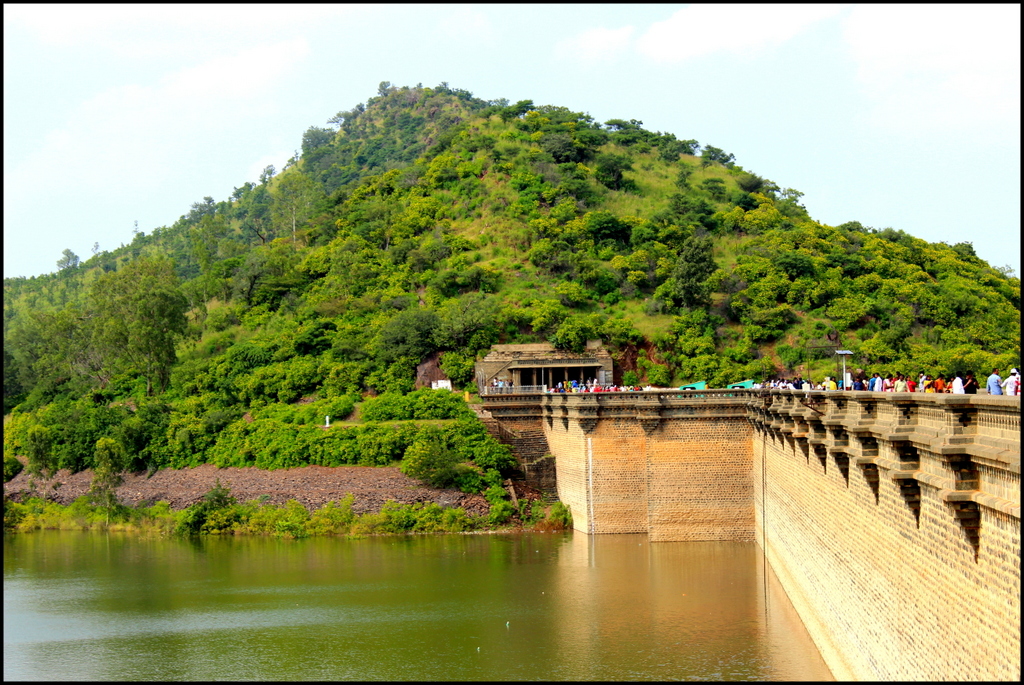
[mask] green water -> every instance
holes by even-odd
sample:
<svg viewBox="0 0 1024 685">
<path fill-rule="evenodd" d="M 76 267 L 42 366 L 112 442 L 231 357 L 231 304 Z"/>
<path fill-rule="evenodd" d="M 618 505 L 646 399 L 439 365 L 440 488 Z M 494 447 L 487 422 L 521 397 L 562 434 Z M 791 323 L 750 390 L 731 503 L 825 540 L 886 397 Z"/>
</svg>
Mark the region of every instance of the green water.
<svg viewBox="0 0 1024 685">
<path fill-rule="evenodd" d="M 819 680 L 832 678 L 771 572 L 766 583 L 758 547 L 741 543 L 649 543 L 644 535 L 587 536 L 579 534 L 462 535 L 340 539 L 285 540 L 262 538 L 142 539 L 125 535 L 50 531 L 4 536 L 4 679 L 63 680 L 625 680 Z"/>
</svg>

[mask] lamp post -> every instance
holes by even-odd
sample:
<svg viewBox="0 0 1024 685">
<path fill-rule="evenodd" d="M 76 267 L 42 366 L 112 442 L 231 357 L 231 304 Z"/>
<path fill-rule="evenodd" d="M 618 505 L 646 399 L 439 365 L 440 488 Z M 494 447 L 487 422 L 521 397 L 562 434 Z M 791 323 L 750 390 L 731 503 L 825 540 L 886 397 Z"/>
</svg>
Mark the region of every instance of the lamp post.
<svg viewBox="0 0 1024 685">
<path fill-rule="evenodd" d="M 842 377 L 842 388 L 844 391 L 849 390 L 849 385 L 847 381 L 846 364 L 846 358 L 854 353 L 848 350 L 837 350 L 834 354 L 842 357 L 842 366 L 843 370 Z"/>
</svg>

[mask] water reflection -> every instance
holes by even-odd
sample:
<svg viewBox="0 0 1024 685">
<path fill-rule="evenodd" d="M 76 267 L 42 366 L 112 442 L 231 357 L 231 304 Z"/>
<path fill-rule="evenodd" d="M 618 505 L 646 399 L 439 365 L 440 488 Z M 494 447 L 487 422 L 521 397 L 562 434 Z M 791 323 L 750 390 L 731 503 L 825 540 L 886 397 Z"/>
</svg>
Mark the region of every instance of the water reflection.
<svg viewBox="0 0 1024 685">
<path fill-rule="evenodd" d="M 57 531 L 4 537 L 4 679 L 188 680 L 235 679 L 502 680 L 506 679 L 621 680 L 738 679 L 819 680 L 831 677 L 770 571 L 766 584 L 758 547 L 744 543 L 649 543 L 644 535 L 459 535 L 354 540 L 318 539 L 295 541 L 260 538 L 205 538 L 189 542 Z"/>
</svg>

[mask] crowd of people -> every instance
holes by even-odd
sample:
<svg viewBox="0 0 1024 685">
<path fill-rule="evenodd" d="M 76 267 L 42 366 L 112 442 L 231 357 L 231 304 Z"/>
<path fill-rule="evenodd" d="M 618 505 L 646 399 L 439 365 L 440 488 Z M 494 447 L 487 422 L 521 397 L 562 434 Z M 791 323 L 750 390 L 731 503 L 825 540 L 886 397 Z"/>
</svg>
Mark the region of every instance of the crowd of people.
<svg viewBox="0 0 1024 685">
<path fill-rule="evenodd" d="M 650 386 L 642 387 L 638 385 L 624 385 L 604 384 L 598 383 L 596 379 L 591 379 L 586 381 L 581 381 L 573 380 L 565 382 L 560 382 L 546 390 L 547 393 L 572 393 L 595 392 L 625 392 L 655 389 Z"/>
<path fill-rule="evenodd" d="M 611 392 L 630 392 L 634 391 L 664 389 L 651 386 L 606 384 L 600 383 L 595 378 L 584 381 L 574 380 L 557 383 L 553 386 L 544 388 L 542 392 L 555 394 L 564 393 Z M 515 392 L 516 387 L 512 381 L 494 379 L 489 384 L 492 393 Z M 526 386 L 532 389 L 527 392 L 537 392 L 534 386 Z"/>
<path fill-rule="evenodd" d="M 934 377 L 922 372 L 915 379 L 912 375 L 892 374 L 883 377 L 877 372 L 870 377 L 865 374 L 853 375 L 850 391 L 947 393 L 952 394 L 976 394 L 983 387 L 988 394 L 1015 396 L 1020 394 L 1020 376 L 1017 369 L 1013 368 L 1005 379 L 1001 377 L 997 368 L 986 378 L 984 387 L 971 371 L 963 373 L 959 372 L 946 376 L 939 374 Z M 798 376 L 794 379 L 774 379 L 762 384 L 754 384 L 755 388 L 811 390 L 842 390 L 842 382 L 827 376 L 820 382 L 815 384 Z"/>
<path fill-rule="evenodd" d="M 915 378 L 910 375 L 899 374 L 883 376 L 876 372 L 870 378 L 865 374 L 853 375 L 850 391 L 947 393 L 952 394 L 976 394 L 983 386 L 971 371 L 963 373 L 957 372 L 947 377 L 940 374 L 934 377 L 922 372 Z M 626 392 L 662 389 L 649 386 L 603 384 L 594 379 L 584 381 L 572 380 L 558 383 L 554 386 L 545 388 L 545 393 Z M 798 376 L 792 379 L 775 378 L 763 383 L 753 383 L 753 389 L 842 390 L 842 382 L 828 375 L 817 384 Z M 1020 394 L 1020 376 L 1017 369 L 1013 368 L 1005 379 L 999 375 L 999 369 L 994 369 L 985 381 L 984 389 L 991 395 L 1001 395 L 1016 396 Z M 512 381 L 494 379 L 491 383 L 492 389 L 513 389 Z"/>
</svg>

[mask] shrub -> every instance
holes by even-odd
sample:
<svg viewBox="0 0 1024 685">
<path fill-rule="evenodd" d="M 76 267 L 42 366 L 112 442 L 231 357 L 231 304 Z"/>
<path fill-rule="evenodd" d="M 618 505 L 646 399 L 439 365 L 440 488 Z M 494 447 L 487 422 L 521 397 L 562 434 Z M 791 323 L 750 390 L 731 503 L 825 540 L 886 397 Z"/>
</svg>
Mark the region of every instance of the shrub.
<svg viewBox="0 0 1024 685">
<path fill-rule="evenodd" d="M 413 425 L 400 425 L 396 427 L 372 425 L 362 426 L 356 439 L 356 446 L 358 450 L 358 464 L 368 466 L 385 466 L 404 457 L 410 447 L 418 437 L 420 431 Z"/>
<path fill-rule="evenodd" d="M 265 505 L 261 506 L 254 506 L 252 511 L 241 530 L 247 533 L 269 535 L 277 534 L 278 530 L 277 526 L 278 522 L 284 518 L 286 513 L 283 508 L 272 505 Z"/>
<path fill-rule="evenodd" d="M 547 519 L 553 525 L 567 530 L 572 528 L 573 521 L 570 509 L 561 502 L 557 502 L 551 506 Z"/>
<path fill-rule="evenodd" d="M 454 486 L 464 493 L 475 493 L 479 492 L 483 489 L 484 483 L 480 473 L 473 469 L 468 467 L 457 468 L 454 480 Z"/>
<path fill-rule="evenodd" d="M 471 355 L 462 353 L 458 351 L 447 351 L 442 354 L 440 366 L 442 371 L 449 377 L 455 386 L 460 387 L 464 387 L 471 386 L 475 376 L 475 357 Z"/>
<path fill-rule="evenodd" d="M 456 393 L 444 390 L 421 389 L 409 394 L 407 398 L 412 404 L 413 419 L 453 419 L 472 414 L 462 397 Z"/>
<path fill-rule="evenodd" d="M 354 497 L 350 492 L 339 502 L 329 501 L 319 509 L 311 514 L 306 525 L 307 532 L 311 535 L 340 534 L 348 532 L 356 518 L 352 508 Z"/>
<path fill-rule="evenodd" d="M 361 411 L 362 418 L 367 421 L 379 421 L 408 420 L 413 417 L 413 411 L 412 402 L 406 397 L 396 393 L 389 392 L 365 401 L 362 406 Z"/>
<path fill-rule="evenodd" d="M 545 518 L 545 508 L 542 500 L 535 500 L 531 501 L 523 499 L 519 501 L 519 515 L 524 527 L 534 525 Z"/>
<path fill-rule="evenodd" d="M 647 378 L 651 385 L 655 386 L 664 387 L 669 385 L 671 381 L 671 374 L 668 368 L 662 365 L 656 364 L 651 364 L 647 370 Z"/>
<path fill-rule="evenodd" d="M 15 529 L 24 519 L 27 512 L 26 506 L 10 500 L 5 496 L 4 499 L 4 529 Z"/>
<path fill-rule="evenodd" d="M 406 451 L 400 468 L 403 473 L 433 487 L 446 487 L 455 483 L 459 461 L 459 454 L 450 447 L 441 430 L 429 425 L 421 430 L 413 443 Z"/>
<path fill-rule="evenodd" d="M 485 498 L 489 504 L 494 505 L 508 499 L 508 495 L 506 489 L 499 483 L 495 483 L 490 485 L 483 493 Z"/>
<path fill-rule="evenodd" d="M 216 526 L 225 524 L 229 517 L 222 515 L 216 516 L 213 521 L 214 527 L 204 530 L 204 526 L 212 513 L 231 507 L 237 503 L 235 498 L 231 496 L 229 488 L 221 485 L 218 478 L 215 486 L 203 496 L 203 500 L 187 508 L 182 513 L 175 529 L 177 533 L 186 535 L 207 532 L 212 529 L 218 531 L 222 530 Z"/>
<path fill-rule="evenodd" d="M 511 502 L 507 501 L 501 501 L 492 505 L 488 517 L 488 522 L 493 525 L 499 525 L 508 521 L 516 511 Z"/>
<path fill-rule="evenodd" d="M 243 510 L 235 506 L 208 511 L 205 519 L 200 528 L 200 533 L 213 535 L 224 534 L 232 534 L 237 526 L 244 520 L 244 515 Z"/>
<path fill-rule="evenodd" d="M 499 442 L 489 434 L 485 434 L 484 436 L 477 438 L 470 443 L 469 448 L 471 452 L 471 457 L 476 465 L 485 470 L 489 469 L 503 471 L 516 467 L 516 460 L 510 447 Z"/>
<path fill-rule="evenodd" d="M 291 499 L 285 503 L 284 507 L 280 510 L 282 515 L 276 520 L 274 533 L 280 537 L 295 538 L 307 537 L 307 523 L 311 515 L 297 500 Z"/>
<path fill-rule="evenodd" d="M 6 456 L 4 459 L 4 483 L 8 482 L 18 475 L 23 470 L 24 466 L 20 460 L 13 456 Z"/>
</svg>

